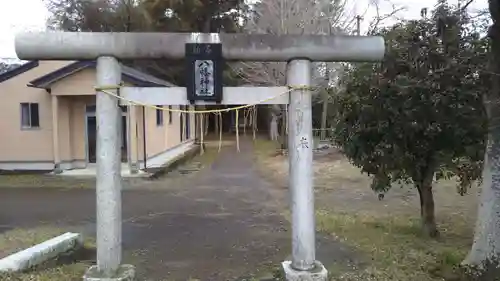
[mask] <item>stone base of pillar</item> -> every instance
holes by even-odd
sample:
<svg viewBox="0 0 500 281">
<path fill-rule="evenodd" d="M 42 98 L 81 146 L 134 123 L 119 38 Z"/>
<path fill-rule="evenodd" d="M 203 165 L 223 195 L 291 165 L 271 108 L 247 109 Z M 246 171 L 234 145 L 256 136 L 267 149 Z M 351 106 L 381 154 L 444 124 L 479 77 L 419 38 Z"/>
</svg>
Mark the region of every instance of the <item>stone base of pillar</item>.
<svg viewBox="0 0 500 281">
<path fill-rule="evenodd" d="M 315 268 L 309 271 L 299 271 L 295 269 L 291 266 L 291 261 L 284 261 L 282 264 L 286 280 L 287 281 L 327 281 L 328 273 L 326 269 L 323 264 L 317 261 L 315 263 Z"/>
<path fill-rule="evenodd" d="M 137 164 L 135 163 L 131 163 L 130 166 L 130 173 L 133 174 L 137 174 L 139 170 L 139 168 Z"/>
<path fill-rule="evenodd" d="M 132 265 L 125 265 L 120 265 L 120 266 L 117 272 L 116 276 L 111 277 L 103 276 L 101 272 L 99 271 L 97 266 L 92 266 L 88 269 L 83 277 L 83 281 L 133 281 L 135 278 L 135 267 Z"/>
<path fill-rule="evenodd" d="M 53 173 L 56 174 L 61 174 L 63 171 L 60 166 L 60 164 L 56 163 L 54 167 Z"/>
</svg>

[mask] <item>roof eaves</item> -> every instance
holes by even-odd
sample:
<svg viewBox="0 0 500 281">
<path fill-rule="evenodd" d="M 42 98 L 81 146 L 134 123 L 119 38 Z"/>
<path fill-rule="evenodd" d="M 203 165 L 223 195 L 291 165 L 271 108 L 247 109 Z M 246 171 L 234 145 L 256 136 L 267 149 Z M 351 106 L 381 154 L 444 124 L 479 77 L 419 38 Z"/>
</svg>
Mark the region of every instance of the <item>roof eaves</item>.
<svg viewBox="0 0 500 281">
<path fill-rule="evenodd" d="M 65 66 L 35 79 L 29 82 L 28 86 L 38 88 L 45 88 L 52 83 L 57 81 L 71 74 L 81 70 L 88 67 L 95 65 L 95 62 L 91 61 L 79 61 L 72 63 Z"/>
<path fill-rule="evenodd" d="M 27 86 L 36 88 L 47 89 L 49 85 L 65 77 L 88 67 L 96 67 L 96 61 L 78 61 L 70 64 L 30 81 Z M 122 73 L 122 79 L 139 87 L 175 87 L 175 85 L 151 75 L 127 66 L 121 65 Z"/>
<path fill-rule="evenodd" d="M 142 87 L 163 87 L 166 85 L 156 83 L 154 82 L 148 81 L 134 75 L 133 75 L 126 73 L 122 73 L 122 78 L 123 80 L 132 84 L 135 86 Z"/>
<path fill-rule="evenodd" d="M 166 87 L 175 87 L 176 85 L 159 78 L 134 68 L 123 65 L 122 66 L 122 73 L 130 76 L 149 84 L 154 85 Z"/>
<path fill-rule="evenodd" d="M 13 69 L 0 74 L 0 83 L 8 80 L 17 76 L 34 68 L 39 66 L 39 61 L 30 61 L 28 62 L 23 64 Z"/>
</svg>

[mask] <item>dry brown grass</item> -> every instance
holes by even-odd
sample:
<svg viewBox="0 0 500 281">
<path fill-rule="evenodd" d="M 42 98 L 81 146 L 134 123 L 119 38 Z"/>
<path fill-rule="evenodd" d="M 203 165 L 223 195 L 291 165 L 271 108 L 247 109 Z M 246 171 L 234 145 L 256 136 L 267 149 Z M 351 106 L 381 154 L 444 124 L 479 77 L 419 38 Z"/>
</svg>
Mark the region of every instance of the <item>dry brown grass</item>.
<svg viewBox="0 0 500 281">
<path fill-rule="evenodd" d="M 58 228 L 46 227 L 41 227 L 33 229 L 16 229 L 5 232 L 0 235 L 0 258 L 2 258 L 16 252 L 59 235 L 60 235 L 66 232 Z"/>
<path fill-rule="evenodd" d="M 317 209 L 317 229 L 329 234 L 364 253 L 369 266 L 355 272 L 335 272 L 333 280 L 365 280 L 432 281 L 443 280 L 454 275 L 453 268 L 461 262 L 471 244 L 476 211 L 477 188 L 472 189 L 469 194 L 464 196 L 457 195 L 454 181 L 443 181 L 435 184 L 436 215 L 442 236 L 439 240 L 429 239 L 420 235 L 418 195 L 411 186 L 393 186 L 383 201 L 379 201 L 377 195 L 369 188 L 370 178 L 362 174 L 337 152 L 317 160 L 314 164 L 316 203 Z M 256 157 L 262 168 L 262 172 L 281 187 L 281 192 L 286 194 L 286 182 L 288 167 L 286 156 L 276 155 L 276 146 L 268 141 L 260 140 L 256 142 Z"/>
<path fill-rule="evenodd" d="M 14 174 L 0 175 L 0 188 L 95 188 L 95 179 L 89 178 L 76 178 L 63 176 L 59 176 L 43 174 L 33 174 L 24 173 L 20 174 Z"/>
</svg>

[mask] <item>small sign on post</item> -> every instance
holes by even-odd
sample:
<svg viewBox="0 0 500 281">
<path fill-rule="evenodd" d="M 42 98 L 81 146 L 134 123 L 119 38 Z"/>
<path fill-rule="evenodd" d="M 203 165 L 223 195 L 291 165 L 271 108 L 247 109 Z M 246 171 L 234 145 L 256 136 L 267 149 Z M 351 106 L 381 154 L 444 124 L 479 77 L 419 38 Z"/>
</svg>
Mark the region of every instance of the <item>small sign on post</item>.
<svg viewBox="0 0 500 281">
<path fill-rule="evenodd" d="M 193 104 L 197 101 L 211 101 L 219 103 L 222 101 L 222 66 L 223 62 L 222 53 L 222 44 L 218 43 L 186 43 L 187 80 L 186 78 L 187 98 Z"/>
</svg>

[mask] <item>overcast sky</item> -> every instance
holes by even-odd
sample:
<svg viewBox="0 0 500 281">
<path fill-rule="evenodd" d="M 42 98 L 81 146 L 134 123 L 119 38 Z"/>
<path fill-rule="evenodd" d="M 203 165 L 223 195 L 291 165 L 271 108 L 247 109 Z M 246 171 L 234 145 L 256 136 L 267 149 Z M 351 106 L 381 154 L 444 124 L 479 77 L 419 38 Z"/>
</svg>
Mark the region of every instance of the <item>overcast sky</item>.
<svg viewBox="0 0 500 281">
<path fill-rule="evenodd" d="M 17 32 L 28 30 L 44 30 L 46 21 L 49 14 L 41 0 L 0 0 L 0 58 L 16 58 L 14 47 L 14 37 Z M 436 2 L 436 0 L 392 0 L 392 2 L 399 6 L 404 6 L 408 9 L 399 15 L 405 18 L 418 18 L 420 13 L 421 8 L 426 7 L 431 8 Z M 369 0 L 348 0 L 353 7 L 357 7 L 357 10 L 361 12 L 365 10 L 366 4 Z M 470 6 L 474 10 L 487 7 L 487 0 L 474 0 L 474 4 Z M 366 16 L 365 25 L 373 13 L 368 13 Z M 451 3 L 459 0 L 450 0 Z M 386 9 L 390 6 L 385 5 Z"/>
</svg>

